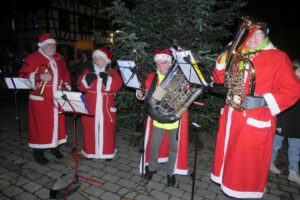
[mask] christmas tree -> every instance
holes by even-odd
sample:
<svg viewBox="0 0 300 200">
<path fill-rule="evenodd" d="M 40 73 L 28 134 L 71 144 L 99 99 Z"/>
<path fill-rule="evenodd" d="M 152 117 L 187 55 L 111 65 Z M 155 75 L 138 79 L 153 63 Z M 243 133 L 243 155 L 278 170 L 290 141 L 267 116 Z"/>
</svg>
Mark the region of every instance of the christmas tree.
<svg viewBox="0 0 300 200">
<path fill-rule="evenodd" d="M 236 23 L 239 21 L 240 9 L 246 5 L 248 1 L 242 0 L 144 0 L 128 1 L 114 0 L 110 8 L 107 9 L 113 21 L 113 28 L 116 35 L 113 46 L 113 50 L 118 59 L 134 60 L 138 65 L 142 67 L 144 75 L 154 70 L 153 56 L 152 52 L 158 48 L 162 49 L 169 48 L 175 45 L 179 45 L 182 49 L 191 50 L 195 58 L 199 63 L 202 72 L 211 72 L 217 57 L 232 38 L 235 31 Z M 210 95 L 206 95 L 201 101 L 207 102 L 202 111 L 204 114 L 201 120 L 202 127 L 206 127 L 212 124 L 216 125 L 216 120 L 218 117 L 218 110 L 223 99 Z M 191 116 L 192 120 L 196 117 L 192 114 Z M 199 109 L 200 108 L 196 108 L 196 113 Z"/>
</svg>

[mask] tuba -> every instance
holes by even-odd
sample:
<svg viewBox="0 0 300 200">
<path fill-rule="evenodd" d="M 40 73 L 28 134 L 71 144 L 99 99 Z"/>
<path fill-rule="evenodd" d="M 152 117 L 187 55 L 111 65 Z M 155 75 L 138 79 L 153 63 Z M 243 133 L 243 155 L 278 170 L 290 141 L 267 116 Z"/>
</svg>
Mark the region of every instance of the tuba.
<svg viewBox="0 0 300 200">
<path fill-rule="evenodd" d="M 43 96 L 44 92 L 47 82 L 48 81 L 39 81 L 37 84 L 37 88 L 36 93 L 35 95 L 39 96 Z M 46 65 L 40 65 L 42 66 L 38 66 L 35 71 L 35 72 L 40 73 L 44 73 L 49 74 L 50 72 L 50 68 L 48 64 L 48 66 Z"/>
<path fill-rule="evenodd" d="M 225 63 L 226 64 L 225 71 L 225 82 L 224 84 L 226 92 L 226 103 L 236 110 L 244 110 L 243 105 L 246 95 L 253 95 L 255 88 L 255 71 L 251 59 L 247 58 L 247 54 L 243 54 L 242 50 L 245 48 L 247 42 L 251 37 L 261 26 L 253 23 L 247 18 L 242 18 L 242 22 L 239 27 L 238 31 L 235 36 L 234 40 L 229 47 Z M 249 77 L 249 81 L 245 81 L 247 77 Z M 248 83 L 248 85 L 245 84 Z M 247 94 L 244 93 L 247 92 Z"/>
<path fill-rule="evenodd" d="M 181 118 L 185 111 L 187 111 L 190 106 L 202 93 L 204 88 L 207 84 L 204 79 L 201 73 L 199 68 L 193 59 L 192 61 L 189 56 L 185 57 L 184 56 L 184 60 L 178 60 L 175 50 L 171 52 L 173 52 L 173 56 L 175 59 L 169 71 L 164 78 L 160 84 L 156 88 L 153 92 L 149 91 L 146 102 L 146 106 L 148 113 L 152 119 L 156 120 L 162 123 L 171 123 L 176 121 Z M 198 77 L 199 82 L 192 82 L 186 78 L 185 73 L 190 70 L 194 70 L 194 75 Z M 184 66 L 187 70 L 183 71 Z"/>
</svg>

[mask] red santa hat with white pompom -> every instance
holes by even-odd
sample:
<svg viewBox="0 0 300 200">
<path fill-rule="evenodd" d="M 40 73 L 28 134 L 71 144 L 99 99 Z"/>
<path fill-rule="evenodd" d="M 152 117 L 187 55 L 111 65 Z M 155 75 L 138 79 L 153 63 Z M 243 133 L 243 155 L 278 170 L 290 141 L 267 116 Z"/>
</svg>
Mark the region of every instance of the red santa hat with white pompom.
<svg viewBox="0 0 300 200">
<path fill-rule="evenodd" d="M 157 60 L 161 60 L 172 61 L 172 58 L 170 49 L 168 49 L 162 50 L 158 49 L 154 51 L 154 61 L 156 62 Z"/>
<path fill-rule="evenodd" d="M 113 55 L 111 51 L 106 48 L 98 48 L 100 49 L 96 49 L 93 53 L 93 58 L 96 56 L 100 56 L 108 63 L 110 63 L 112 58 L 112 54 Z"/>
<path fill-rule="evenodd" d="M 39 38 L 38 46 L 41 47 L 42 47 L 49 44 L 56 44 L 56 42 L 53 36 L 49 33 L 44 33 L 46 34 L 41 35 Z"/>
</svg>

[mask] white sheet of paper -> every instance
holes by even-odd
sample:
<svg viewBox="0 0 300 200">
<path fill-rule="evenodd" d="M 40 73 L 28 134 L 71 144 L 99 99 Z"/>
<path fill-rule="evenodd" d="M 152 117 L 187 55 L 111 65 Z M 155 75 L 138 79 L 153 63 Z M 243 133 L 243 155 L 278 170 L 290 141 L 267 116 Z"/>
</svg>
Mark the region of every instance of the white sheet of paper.
<svg viewBox="0 0 300 200">
<path fill-rule="evenodd" d="M 191 62 L 195 61 L 195 60 L 191 52 L 192 51 L 179 51 L 181 52 L 176 52 L 176 58 L 179 65 L 185 76 L 189 82 L 194 84 L 201 85 L 208 85 L 205 80 L 201 80 L 197 73 L 196 72 L 194 68 L 191 64 L 186 62 L 184 59 L 184 57 L 190 56 L 190 60 Z"/>
<path fill-rule="evenodd" d="M 84 114 L 89 114 L 89 112 L 85 102 L 84 95 L 80 92 L 59 91 L 58 91 L 54 92 L 54 97 L 59 104 L 62 108 L 64 112 L 74 112 Z M 67 101 L 61 97 L 64 95 L 68 96 L 67 97 L 68 101 Z M 69 101 L 72 105 L 72 108 L 69 103 Z M 74 107 L 74 111 L 73 109 Z"/>
<path fill-rule="evenodd" d="M 121 74 L 121 75 L 125 85 L 128 87 L 133 87 L 131 88 L 139 89 L 141 88 L 141 84 L 138 79 L 136 74 L 133 74 L 132 70 L 131 72 L 131 68 L 134 68 L 136 66 L 134 61 L 120 60 L 117 61 Z"/>
<path fill-rule="evenodd" d="M 7 85 L 8 88 L 10 89 L 32 89 L 31 84 L 29 80 L 30 79 L 27 79 L 15 77 L 12 78 L 14 82 L 14 85 L 11 79 L 11 77 L 5 77 L 5 81 Z M 15 83 L 16 88 L 14 86 Z"/>
</svg>

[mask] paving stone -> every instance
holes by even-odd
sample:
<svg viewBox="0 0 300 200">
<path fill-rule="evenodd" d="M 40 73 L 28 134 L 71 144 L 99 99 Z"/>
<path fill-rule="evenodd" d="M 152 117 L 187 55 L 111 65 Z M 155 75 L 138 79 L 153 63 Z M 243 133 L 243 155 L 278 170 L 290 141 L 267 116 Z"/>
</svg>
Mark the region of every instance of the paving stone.
<svg viewBox="0 0 300 200">
<path fill-rule="evenodd" d="M 91 186 L 89 187 L 84 191 L 87 193 L 87 194 L 95 197 L 99 197 L 104 193 L 106 192 L 100 187 L 92 186 Z"/>
<path fill-rule="evenodd" d="M 199 188 L 198 190 L 197 188 L 196 194 L 200 196 L 204 197 L 208 199 L 216 199 L 216 193 L 211 192 L 213 191 L 206 190 Z"/>
<path fill-rule="evenodd" d="M 50 198 L 49 194 L 50 196 L 50 190 L 45 188 L 43 188 L 35 192 L 35 196 L 36 195 L 38 199 L 49 199 Z"/>
<path fill-rule="evenodd" d="M 116 194 L 109 192 L 105 192 L 101 197 L 101 199 L 106 200 L 119 200 L 120 198 L 120 196 Z"/>
<path fill-rule="evenodd" d="M 184 192 L 181 190 L 177 188 L 173 187 L 167 187 L 162 191 L 170 195 L 177 197 L 182 197 L 182 196 Z"/>
<path fill-rule="evenodd" d="M 104 182 L 106 183 L 102 185 L 102 189 L 106 190 L 110 192 L 116 193 L 120 188 L 120 186 L 116 184 L 108 182 Z"/>
<path fill-rule="evenodd" d="M 170 195 L 167 194 L 163 192 L 156 190 L 152 190 L 151 193 L 155 199 L 160 200 L 164 200 L 169 199 Z"/>
<path fill-rule="evenodd" d="M 139 184 L 140 183 L 136 183 L 127 179 L 119 179 L 117 184 L 121 186 L 122 187 L 130 188 L 134 186 Z"/>
<path fill-rule="evenodd" d="M 33 193 L 42 187 L 38 184 L 34 182 L 30 182 L 26 184 L 22 187 L 25 189 L 25 190 L 31 193 Z"/>
<path fill-rule="evenodd" d="M 14 198 L 14 199 L 19 200 L 34 200 L 37 198 L 32 194 L 27 192 L 23 192 L 21 193 L 15 197 Z"/>
<path fill-rule="evenodd" d="M 136 195 L 138 196 L 134 199 L 139 200 L 152 200 L 154 199 L 150 196 L 147 196 L 142 194 L 138 194 L 140 195 Z"/>
<path fill-rule="evenodd" d="M 105 174 L 102 178 L 102 179 L 110 182 L 115 183 L 120 179 L 120 177 L 113 175 L 109 174 Z"/>
<path fill-rule="evenodd" d="M 9 187 L 11 184 L 9 181 L 1 179 L 0 184 L 0 190 L 4 190 L 2 189 Z"/>
<path fill-rule="evenodd" d="M 9 197 L 17 196 L 18 195 L 24 191 L 24 190 L 19 187 L 12 185 L 8 187 L 6 187 L 3 191 L 2 189 L 3 194 Z"/>
</svg>

